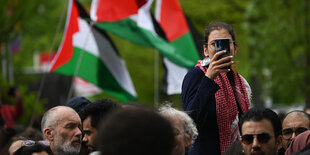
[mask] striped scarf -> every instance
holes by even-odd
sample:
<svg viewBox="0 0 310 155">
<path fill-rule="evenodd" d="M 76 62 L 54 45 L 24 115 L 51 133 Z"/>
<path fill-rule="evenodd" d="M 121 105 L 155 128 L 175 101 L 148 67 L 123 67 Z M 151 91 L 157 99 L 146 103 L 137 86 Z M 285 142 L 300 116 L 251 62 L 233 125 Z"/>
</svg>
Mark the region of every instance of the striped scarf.
<svg viewBox="0 0 310 155">
<path fill-rule="evenodd" d="M 220 89 L 215 93 L 216 105 L 216 115 L 219 132 L 220 148 L 222 155 L 231 144 L 233 142 L 240 139 L 239 138 L 238 124 L 239 120 L 237 103 L 241 107 L 242 112 L 246 112 L 249 108 L 249 101 L 244 82 L 242 76 L 237 73 L 233 73 L 235 86 L 231 86 L 229 80 L 224 72 L 218 75 L 214 81 L 219 85 Z M 195 67 L 199 67 L 205 74 L 208 68 L 201 66 L 201 61 L 200 59 Z"/>
</svg>

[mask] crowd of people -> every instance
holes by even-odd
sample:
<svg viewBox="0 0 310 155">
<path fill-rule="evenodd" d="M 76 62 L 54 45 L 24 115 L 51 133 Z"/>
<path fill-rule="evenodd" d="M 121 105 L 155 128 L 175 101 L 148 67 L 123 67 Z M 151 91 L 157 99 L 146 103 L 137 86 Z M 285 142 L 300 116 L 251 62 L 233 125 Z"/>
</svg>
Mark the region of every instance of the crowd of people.
<svg viewBox="0 0 310 155">
<path fill-rule="evenodd" d="M 65 105 L 57 106 L 50 109 L 44 113 L 41 122 L 41 131 L 34 128 L 29 128 L 17 134 L 13 134 L 6 144 L 1 149 L 1 154 L 18 155 L 31 155 L 35 154 L 54 155 L 140 155 L 183 155 L 192 154 L 188 151 L 193 148 L 197 141 L 200 133 L 194 121 L 187 112 L 172 107 L 171 104 L 162 104 L 157 110 L 153 107 L 137 103 L 121 104 L 108 99 L 102 99 L 92 102 L 84 97 L 74 97 Z M 232 142 L 223 154 L 230 155 L 242 155 L 261 154 L 274 155 L 307 154 L 310 150 L 310 115 L 304 111 L 296 110 L 290 112 L 285 115 L 282 121 L 276 112 L 267 108 L 251 108 L 243 113 L 238 123 L 239 138 Z M 1 139 L 7 133 L 1 132 Z M 1 131 L 6 127 L 2 124 Z M 217 145 L 221 145 L 218 141 Z"/>
<path fill-rule="evenodd" d="M 205 59 L 198 61 L 197 65 L 189 70 L 183 81 L 181 98 L 183 109 L 177 109 L 166 103 L 156 107 L 149 106 L 133 102 L 125 104 L 121 104 L 105 98 L 93 102 L 85 97 L 79 96 L 71 98 L 66 104 L 53 107 L 47 110 L 40 120 L 40 128 L 28 128 L 24 130 L 14 130 L 14 119 L 21 115 L 23 111 L 22 99 L 19 93 L 15 91 L 16 103 L 14 107 L 5 106 L 0 104 L 0 154 L 19 155 L 124 155 L 222 155 L 250 155 L 254 154 L 279 155 L 292 155 L 307 154 L 310 150 L 310 116 L 306 111 L 296 110 L 289 112 L 281 119 L 278 114 L 271 109 L 265 108 L 256 108 L 251 105 L 251 89 L 247 81 L 240 75 L 235 67 L 234 58 L 238 52 L 238 46 L 234 31 L 231 25 L 221 22 L 213 22 L 205 29 L 204 52 Z M 228 41 L 226 49 L 221 47 L 220 42 Z M 223 53 L 227 55 L 222 57 Z"/>
</svg>

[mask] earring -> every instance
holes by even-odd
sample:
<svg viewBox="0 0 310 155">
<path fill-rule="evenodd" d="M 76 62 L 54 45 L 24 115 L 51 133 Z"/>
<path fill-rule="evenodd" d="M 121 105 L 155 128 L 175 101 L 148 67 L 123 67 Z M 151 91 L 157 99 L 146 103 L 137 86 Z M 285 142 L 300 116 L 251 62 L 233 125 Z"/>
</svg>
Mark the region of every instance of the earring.
<svg viewBox="0 0 310 155">
<path fill-rule="evenodd" d="M 209 57 L 205 57 L 201 62 L 201 66 L 203 66 L 204 67 L 209 65 L 211 61 L 211 58 Z"/>
</svg>

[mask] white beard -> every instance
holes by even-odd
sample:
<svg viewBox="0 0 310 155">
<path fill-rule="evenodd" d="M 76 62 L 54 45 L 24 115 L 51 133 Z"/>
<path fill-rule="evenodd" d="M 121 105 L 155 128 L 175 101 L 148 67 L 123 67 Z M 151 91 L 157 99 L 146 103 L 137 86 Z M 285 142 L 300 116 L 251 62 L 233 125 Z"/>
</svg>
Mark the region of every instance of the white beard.
<svg viewBox="0 0 310 155">
<path fill-rule="evenodd" d="M 71 144 L 74 140 L 75 141 L 80 139 L 76 137 L 74 138 L 70 141 L 65 142 L 65 141 L 62 136 L 57 133 L 56 133 L 55 137 L 54 148 L 57 154 L 71 155 L 75 155 L 79 154 L 81 146 L 81 144 L 76 146 L 75 146 Z"/>
</svg>

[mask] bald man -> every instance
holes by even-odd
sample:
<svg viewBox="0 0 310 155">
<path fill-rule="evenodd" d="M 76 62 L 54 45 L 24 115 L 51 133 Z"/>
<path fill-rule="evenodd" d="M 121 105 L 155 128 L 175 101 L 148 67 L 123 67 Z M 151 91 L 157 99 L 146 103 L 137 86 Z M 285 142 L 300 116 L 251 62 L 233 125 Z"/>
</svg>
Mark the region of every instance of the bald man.
<svg viewBox="0 0 310 155">
<path fill-rule="evenodd" d="M 46 140 L 50 142 L 50 147 L 54 155 L 72 155 L 79 154 L 81 146 L 81 139 L 82 135 L 81 128 L 81 120 L 79 116 L 72 108 L 65 106 L 57 106 L 47 111 L 44 115 L 41 122 L 41 129 L 44 134 Z"/>
<path fill-rule="evenodd" d="M 296 110 L 289 112 L 284 118 L 282 124 L 282 129 L 283 139 L 282 144 L 283 142 L 283 148 L 286 150 L 288 147 L 293 138 L 297 136 L 299 134 L 310 129 L 310 115 L 303 111 L 297 110 Z"/>
</svg>

